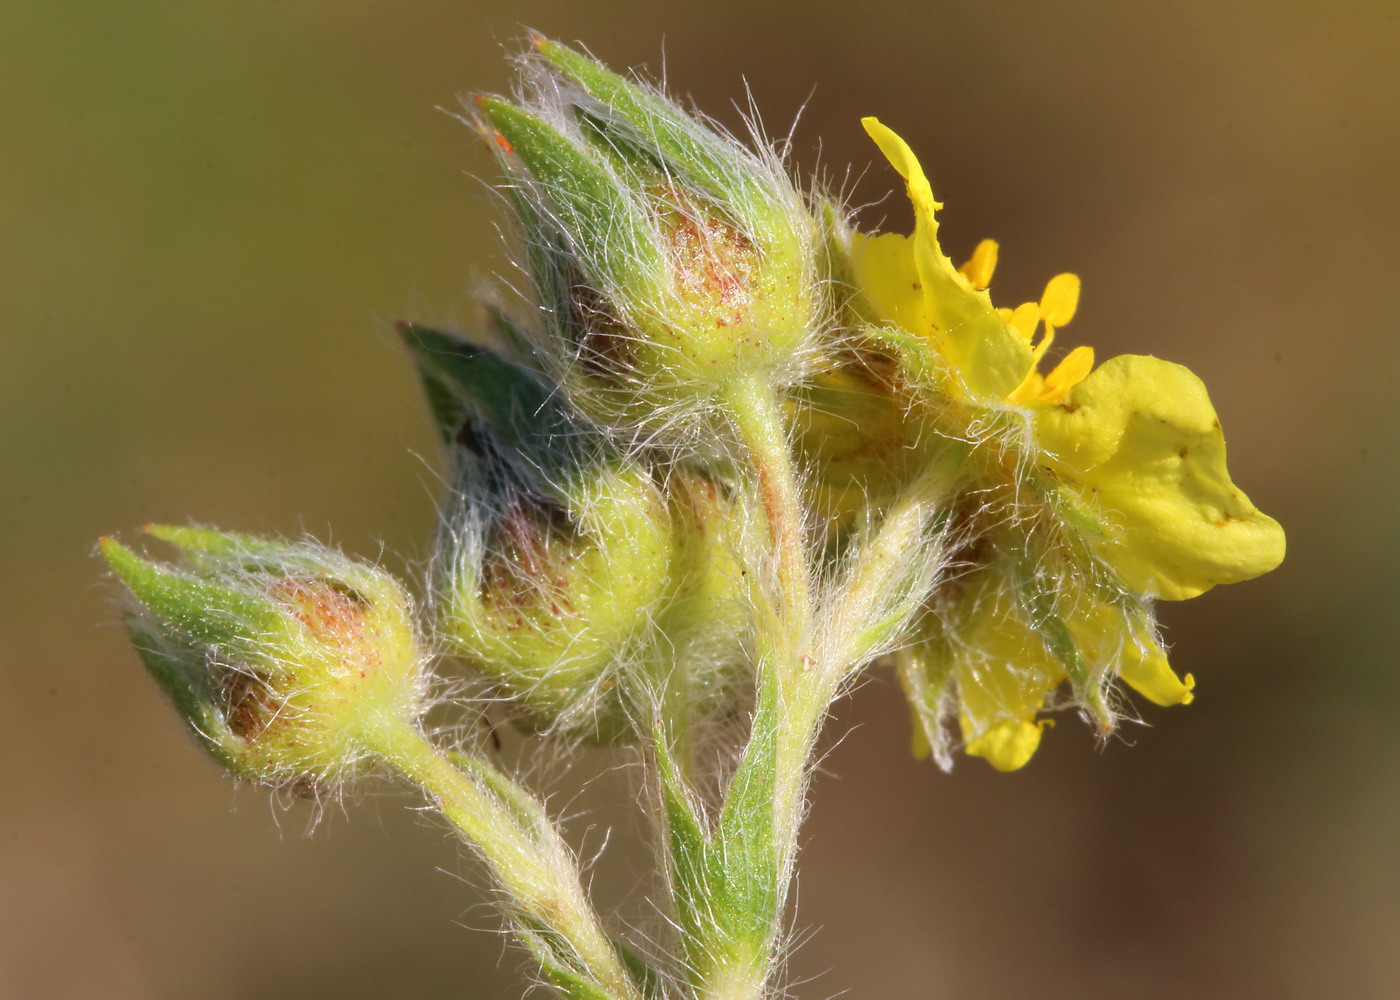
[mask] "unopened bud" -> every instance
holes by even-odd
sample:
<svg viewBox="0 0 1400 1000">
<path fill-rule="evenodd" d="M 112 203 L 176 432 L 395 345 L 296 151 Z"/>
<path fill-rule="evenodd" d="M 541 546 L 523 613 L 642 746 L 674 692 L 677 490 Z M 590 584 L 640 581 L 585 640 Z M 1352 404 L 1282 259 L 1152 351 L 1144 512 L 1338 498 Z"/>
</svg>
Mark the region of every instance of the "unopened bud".
<svg viewBox="0 0 1400 1000">
<path fill-rule="evenodd" d="M 519 494 L 513 499 L 500 498 L 493 514 L 482 518 L 484 497 L 476 494 L 450 561 L 441 626 L 454 651 L 483 673 L 503 681 L 541 723 L 585 735 L 611 739 L 631 723 L 616 696 L 636 667 L 635 657 L 668 586 L 671 543 L 665 503 L 651 480 L 637 470 L 594 467 L 575 480 L 572 501 L 567 506 L 551 498 Z"/>
<path fill-rule="evenodd" d="M 577 400 L 597 420 L 634 427 L 655 427 L 674 420 L 678 408 L 703 404 L 740 373 L 782 378 L 819 324 L 816 267 L 817 223 L 780 167 L 699 123 L 662 96 L 612 73 L 594 61 L 552 42 L 536 40 L 540 61 L 555 77 L 528 107 L 489 96 L 478 100 L 483 123 L 515 185 L 513 198 L 530 253 L 532 277 L 549 325 L 544 338 Z"/>
<path fill-rule="evenodd" d="M 458 495 L 450 515 L 438 598 L 440 626 L 453 652 L 482 674 L 500 681 L 538 724 L 609 739 L 626 729 L 626 713 L 616 696 L 667 589 L 674 544 L 666 501 L 646 469 L 615 451 L 605 439 L 576 416 L 530 372 L 496 354 L 436 331 L 411 326 L 402 328 L 452 458 Z"/>
<path fill-rule="evenodd" d="M 720 488 L 698 472 L 676 468 L 663 472 L 621 452 L 528 370 L 492 352 L 422 326 L 401 326 L 454 466 L 452 477 L 459 491 L 449 519 L 438 598 L 441 630 L 455 653 L 480 673 L 499 682 L 536 725 L 589 738 L 612 740 L 634 736 L 638 719 L 649 725 L 659 701 L 687 714 L 703 714 L 729 685 L 720 676 L 734 661 L 718 647 L 733 644 L 743 608 L 732 512 Z M 682 699 L 669 698 L 677 684 L 686 689 Z"/>
<path fill-rule="evenodd" d="M 378 727 L 417 719 L 424 704 L 424 681 L 409 599 L 397 582 L 381 570 L 311 544 L 292 545 L 200 529 L 152 526 L 147 533 L 178 548 L 182 563 L 175 568 L 148 561 L 111 538 L 101 539 L 101 552 L 136 600 L 127 622 L 135 644 L 149 670 L 208 750 L 238 776 L 275 785 L 312 786 L 363 770 L 370 760 L 365 738 Z"/>
</svg>

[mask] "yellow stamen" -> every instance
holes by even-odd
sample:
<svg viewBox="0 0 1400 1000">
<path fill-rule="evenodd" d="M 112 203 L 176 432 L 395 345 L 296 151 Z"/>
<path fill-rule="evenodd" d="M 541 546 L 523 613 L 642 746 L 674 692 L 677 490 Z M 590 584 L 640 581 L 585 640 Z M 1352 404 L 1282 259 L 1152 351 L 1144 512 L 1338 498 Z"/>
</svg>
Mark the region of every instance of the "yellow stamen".
<svg viewBox="0 0 1400 1000">
<path fill-rule="evenodd" d="M 989 287 L 998 261 L 999 246 L 995 240 L 984 239 L 977 246 L 968 260 L 959 268 L 959 272 L 978 290 L 983 290 Z"/>
<path fill-rule="evenodd" d="M 1008 325 L 1015 329 L 1027 343 L 1031 342 L 1040 319 L 1040 307 L 1035 303 L 1024 303 L 1013 310 L 1007 320 Z"/>
<path fill-rule="evenodd" d="M 1069 273 L 1063 273 L 1052 278 L 1045 288 L 1040 304 L 1040 310 L 1047 324 L 1055 326 L 1063 326 L 1069 323 L 1076 312 L 1080 294 L 1081 282 L 1077 275 Z"/>
<path fill-rule="evenodd" d="M 1094 362 L 1094 352 L 1091 346 L 1079 346 L 1073 350 L 1045 377 L 1044 386 L 1038 397 L 1050 403 L 1060 403 L 1072 387 L 1082 381 L 1092 370 Z"/>
<path fill-rule="evenodd" d="M 1033 351 L 1033 367 L 1038 368 L 1040 362 L 1053 342 L 1055 337 L 1055 331 L 1053 326 L 1047 321 L 1045 325 L 1044 333 L 1035 347 Z"/>
</svg>

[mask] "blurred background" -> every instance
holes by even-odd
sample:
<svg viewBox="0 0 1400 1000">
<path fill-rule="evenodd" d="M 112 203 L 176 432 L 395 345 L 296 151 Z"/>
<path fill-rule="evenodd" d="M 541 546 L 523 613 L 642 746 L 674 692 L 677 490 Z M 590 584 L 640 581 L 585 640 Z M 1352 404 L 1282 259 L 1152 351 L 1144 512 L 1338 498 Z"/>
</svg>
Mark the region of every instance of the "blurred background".
<svg viewBox="0 0 1400 1000">
<path fill-rule="evenodd" d="M 93 550 L 96 536 L 163 519 L 324 538 L 417 577 L 429 552 L 438 458 L 411 372 L 387 330 L 396 317 L 470 326 L 473 294 L 501 268 L 488 155 L 449 112 L 465 92 L 506 89 L 527 26 L 586 45 L 615 67 L 642 66 L 731 126 L 749 89 L 775 135 L 799 115 L 794 161 L 852 188 L 866 226 L 908 227 L 898 182 L 859 129 L 858 116 L 876 113 L 913 144 L 946 204 L 942 234 L 955 260 L 988 235 L 1002 241 L 996 300 L 1016 304 L 1062 269 L 1084 277 L 1084 302 L 1065 343 L 1170 357 L 1204 377 L 1225 423 L 1235 480 L 1289 531 L 1289 560 L 1272 576 L 1162 610 L 1178 667 L 1199 679 L 1193 707 L 1154 709 L 1102 750 L 1077 720 L 1063 718 L 1028 769 L 1006 777 L 969 758 L 950 777 L 908 757 L 908 724 L 896 684 L 875 676 L 838 712 L 806 835 L 791 974 L 800 997 L 1400 997 L 1400 688 L 1395 631 L 1400 504 L 1395 408 L 1400 300 L 1400 24 L 1394 2 L 976 3 L 960 0 L 793 4 L 756 0 L 666 6 L 634 0 L 207 0 L 199 3 L 6 1 L 0 8 L 0 622 L 0 996 L 20 998 L 507 998 L 519 995 L 517 956 L 499 940 L 478 871 L 412 797 L 381 789 L 317 817 L 226 781 L 195 749 L 130 652 Z M 589 853 L 616 827 L 594 877 L 603 899 L 621 899 L 646 882 L 648 864 L 625 775 L 610 774 L 581 797 L 566 781 L 550 786 Z"/>
</svg>

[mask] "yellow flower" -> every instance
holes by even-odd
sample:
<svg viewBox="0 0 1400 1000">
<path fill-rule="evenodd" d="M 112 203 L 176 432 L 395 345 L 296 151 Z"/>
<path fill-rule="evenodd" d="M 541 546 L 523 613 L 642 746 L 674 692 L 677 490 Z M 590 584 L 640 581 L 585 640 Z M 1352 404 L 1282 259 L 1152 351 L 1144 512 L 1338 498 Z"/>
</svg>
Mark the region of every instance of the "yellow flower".
<svg viewBox="0 0 1400 1000">
<path fill-rule="evenodd" d="M 956 682 L 960 698 L 959 723 L 966 753 L 983 757 L 1003 772 L 1018 769 L 1032 757 L 1046 722 L 1035 718 L 1067 677 L 1062 664 L 1040 634 L 1020 617 L 1001 591 L 990 608 L 983 612 L 972 635 L 974 645 L 957 663 Z M 1153 633 L 1143 624 L 1125 629 L 1121 610 L 1087 599 L 1080 613 L 1067 618 L 1068 629 L 1080 655 L 1088 659 L 1090 671 L 1100 677 L 1115 669 L 1126 683 L 1158 705 L 1186 704 L 1193 700 L 1194 679 L 1188 674 L 1183 681 L 1175 675 Z"/>
<path fill-rule="evenodd" d="M 1085 712 L 1097 721 L 1104 734 L 1112 730 L 1113 719 L 1101 689 L 1105 679 L 1115 675 L 1153 703 L 1164 706 L 1191 703 L 1195 681 L 1191 674 L 1179 679 L 1171 668 L 1146 609 L 1132 603 L 1114 604 L 1082 587 L 1068 586 L 1058 596 L 1059 610 L 1049 615 L 1064 626 L 1062 633 L 1046 626 L 1047 614 L 1026 613 L 1024 593 L 988 580 L 980 592 L 967 596 L 957 608 L 940 607 L 923 640 L 899 658 L 900 675 L 915 718 L 915 754 L 924 756 L 934 749 L 946 761 L 943 691 L 950 688 L 958 694 L 957 725 L 966 754 L 982 757 L 1001 771 L 1017 770 L 1033 756 L 1047 721 L 1036 717 L 1055 706 L 1054 693 L 1068 680 Z"/>
<path fill-rule="evenodd" d="M 1251 579 L 1279 565 L 1285 551 L 1281 526 L 1256 509 L 1228 477 L 1222 429 L 1202 382 L 1183 367 L 1148 356 L 1118 356 L 1095 369 L 1092 348 L 1078 347 L 1044 375 L 1040 367 L 1057 333 L 1077 311 L 1081 281 L 1070 273 L 1052 278 L 1039 302 L 997 309 L 987 290 L 997 263 L 998 244 L 984 240 L 961 268 L 955 267 L 936 241 L 938 201 L 907 143 L 872 117 L 863 125 L 907 185 L 915 216 L 914 234 L 853 235 L 850 258 L 856 286 L 875 318 L 930 347 L 937 360 L 938 391 L 962 422 L 946 432 L 963 437 L 970 427 L 1011 427 L 1000 446 L 1013 457 L 1000 465 L 1018 497 L 1028 477 L 1060 514 L 1066 561 L 1085 546 L 1113 576 L 1105 583 L 1096 567 L 1002 587 L 1000 592 L 958 612 L 955 631 L 943 633 L 940 674 L 959 691 L 959 722 L 967 750 L 1006 770 L 1026 763 L 1039 741 L 1037 714 L 1068 675 L 1080 699 L 1092 698 L 1100 678 L 1114 672 L 1154 702 L 1169 704 L 1190 701 L 1192 681 L 1175 678 L 1156 639 L 1145 600 L 1191 598 L 1218 584 Z M 1045 535 L 1043 519 L 1018 513 L 995 522 L 992 533 L 1017 525 Z M 1109 712 L 1089 706 L 1103 725 L 1112 725 Z M 1055 545 L 1041 536 L 1022 545 Z M 1081 677 L 1067 673 L 1066 664 L 1079 664 Z M 1047 618 L 1043 598 L 1058 610 Z"/>
</svg>

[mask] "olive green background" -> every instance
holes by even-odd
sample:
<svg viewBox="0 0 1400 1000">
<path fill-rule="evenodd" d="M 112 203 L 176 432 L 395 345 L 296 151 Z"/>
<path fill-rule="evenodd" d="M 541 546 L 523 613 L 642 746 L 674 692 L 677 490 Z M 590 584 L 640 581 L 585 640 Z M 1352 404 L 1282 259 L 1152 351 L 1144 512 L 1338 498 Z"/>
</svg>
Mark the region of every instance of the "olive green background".
<svg viewBox="0 0 1400 1000">
<path fill-rule="evenodd" d="M 1211 3 L 721 2 L 676 8 L 639 2 L 7 0 L 0 8 L 0 769 L 0 996 L 22 998 L 505 998 L 519 995 L 517 955 L 503 948 L 479 871 L 411 797 L 380 787 L 316 814 L 231 785 L 192 746 L 129 650 L 92 548 L 97 536 L 161 519 L 323 537 L 419 578 L 429 552 L 438 460 L 411 374 L 387 330 L 397 316 L 470 325 L 473 292 L 501 271 L 488 155 L 449 112 L 464 92 L 505 89 L 526 25 L 588 46 L 616 67 L 645 64 L 734 127 L 748 87 L 776 135 L 805 107 L 794 158 L 851 191 L 867 225 L 908 226 L 897 182 L 856 123 L 874 112 L 910 140 L 947 203 L 943 233 L 954 258 L 988 235 L 1003 241 L 996 299 L 1015 305 L 1060 269 L 1083 275 L 1083 308 L 1061 343 L 1159 355 L 1191 366 L 1210 386 L 1229 437 L 1236 480 L 1290 531 L 1290 558 L 1273 576 L 1163 609 L 1177 665 L 1199 679 L 1195 706 L 1152 709 L 1101 751 L 1077 719 L 1063 718 L 1028 769 L 1007 777 L 964 759 L 951 777 L 909 758 L 901 696 L 887 677 L 873 677 L 835 717 L 805 839 L 791 972 L 800 997 L 923 998 L 1393 997 L 1400 994 L 1400 744 L 1397 734 L 1397 319 L 1400 315 L 1400 31 L 1396 3 Z M 546 785 L 590 855 L 616 826 L 594 881 L 607 900 L 646 884 L 648 865 L 625 774 L 613 772 L 583 796 L 566 780 Z"/>
</svg>

